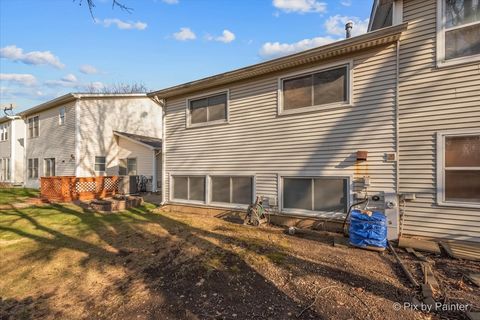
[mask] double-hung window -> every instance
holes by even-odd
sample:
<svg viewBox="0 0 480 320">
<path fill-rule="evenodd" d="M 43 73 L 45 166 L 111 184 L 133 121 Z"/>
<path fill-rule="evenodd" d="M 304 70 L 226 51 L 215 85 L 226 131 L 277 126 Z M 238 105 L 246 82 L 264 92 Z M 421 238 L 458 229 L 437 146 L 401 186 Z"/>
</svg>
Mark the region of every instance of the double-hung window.
<svg viewBox="0 0 480 320">
<path fill-rule="evenodd" d="M 8 139 L 8 123 L 4 123 L 6 124 L 0 124 L 0 141 L 7 141 Z"/>
<path fill-rule="evenodd" d="M 438 133 L 437 138 L 437 156 L 438 160 L 437 175 L 437 198 L 439 204 L 472 207 L 480 207 L 480 132 L 460 132 L 452 132 Z"/>
<path fill-rule="evenodd" d="M 35 116 L 28 119 L 28 134 L 29 138 L 34 138 L 39 136 L 39 117 L 37 116 Z"/>
<path fill-rule="evenodd" d="M 283 202 L 283 209 L 290 210 L 314 211 L 325 212 L 346 213 L 348 202 L 348 178 L 342 177 L 284 177 L 282 194 Z"/>
<path fill-rule="evenodd" d="M 44 176 L 48 177 L 53 176 L 55 176 L 55 158 L 45 158 L 44 161 Z"/>
<path fill-rule="evenodd" d="M 104 156 L 97 156 L 95 157 L 95 161 L 94 168 L 95 172 L 105 172 L 106 170 L 106 157 Z"/>
<path fill-rule="evenodd" d="M 10 158 L 4 158 L 0 159 L 0 181 L 9 181 L 10 179 Z"/>
<path fill-rule="evenodd" d="M 307 111 L 325 108 L 326 106 L 333 105 L 337 106 L 347 104 L 349 100 L 349 65 L 332 67 L 328 69 L 311 72 L 280 79 L 280 104 L 279 113 L 287 113 L 299 111 Z"/>
<path fill-rule="evenodd" d="M 173 200 L 185 200 L 190 201 L 205 202 L 206 196 L 205 189 L 206 177 L 204 176 L 173 176 L 172 180 Z"/>
<path fill-rule="evenodd" d="M 61 107 L 59 110 L 59 125 L 64 125 L 65 123 L 65 117 L 66 111 L 65 107 Z"/>
<path fill-rule="evenodd" d="M 440 64 L 459 62 L 467 62 L 476 60 L 480 60 L 480 0 L 438 0 L 438 27 L 437 52 L 438 56 L 437 59 Z"/>
<path fill-rule="evenodd" d="M 214 202 L 236 204 L 243 204 L 247 205 L 253 203 L 253 177 L 239 176 L 211 176 L 211 201 Z"/>
<path fill-rule="evenodd" d="M 137 175 L 137 159 L 135 158 L 128 158 L 124 159 L 120 159 L 119 170 L 119 174 L 122 175 Z"/>
<path fill-rule="evenodd" d="M 228 95 L 227 91 L 222 93 L 187 100 L 188 107 L 187 114 L 187 126 L 198 126 L 212 124 L 223 123 L 227 122 L 228 109 Z"/>
<path fill-rule="evenodd" d="M 38 158 L 31 158 L 29 159 L 28 160 L 28 165 L 27 170 L 28 168 L 28 178 L 31 179 L 37 179 L 39 175 L 38 174 L 38 164 L 39 166 Z"/>
</svg>

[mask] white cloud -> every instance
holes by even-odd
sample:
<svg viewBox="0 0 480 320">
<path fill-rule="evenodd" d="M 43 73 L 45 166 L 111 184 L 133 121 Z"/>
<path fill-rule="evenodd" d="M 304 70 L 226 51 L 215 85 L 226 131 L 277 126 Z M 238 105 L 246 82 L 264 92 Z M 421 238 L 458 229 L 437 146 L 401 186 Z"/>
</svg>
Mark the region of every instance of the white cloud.
<svg viewBox="0 0 480 320">
<path fill-rule="evenodd" d="M 37 80 L 34 75 L 28 74 L 10 74 L 0 73 L 0 81 L 4 81 L 11 82 L 17 84 L 19 84 L 25 86 L 32 86 L 36 85 L 37 81 Z"/>
<path fill-rule="evenodd" d="M 61 79 L 62 80 L 66 82 L 70 82 L 73 83 L 78 81 L 77 77 L 73 74 L 68 74 Z"/>
<path fill-rule="evenodd" d="M 273 58 L 282 56 L 309 49 L 327 44 L 339 40 L 328 36 L 326 37 L 318 37 L 310 39 L 305 39 L 294 43 L 290 43 L 268 42 L 263 45 L 259 53 L 263 58 Z"/>
<path fill-rule="evenodd" d="M 161 0 L 165 3 L 170 4 L 178 4 L 179 2 L 179 0 Z"/>
<path fill-rule="evenodd" d="M 352 1 L 350 0 L 345 0 L 340 2 L 342 6 L 349 7 L 352 5 Z"/>
<path fill-rule="evenodd" d="M 288 13 L 293 12 L 301 13 L 316 12 L 321 13 L 325 12 L 327 8 L 327 4 L 316 0 L 273 0 L 273 6 L 278 9 Z"/>
<path fill-rule="evenodd" d="M 183 41 L 192 40 L 196 39 L 196 35 L 195 34 L 191 29 L 186 27 L 182 27 L 179 32 L 174 33 L 173 36 L 176 40 Z"/>
<path fill-rule="evenodd" d="M 67 74 L 59 80 L 48 80 L 44 82 L 45 85 L 49 87 L 58 87 L 75 88 L 79 88 L 83 86 L 84 86 L 77 78 L 74 74 Z"/>
<path fill-rule="evenodd" d="M 33 51 L 24 53 L 22 48 L 19 48 L 15 45 L 10 45 L 0 49 L 0 57 L 8 59 L 14 61 L 20 62 L 31 65 L 39 65 L 43 64 L 50 65 L 57 68 L 64 68 L 64 64 L 60 62 L 59 58 L 54 55 L 49 51 Z"/>
<path fill-rule="evenodd" d="M 101 20 L 96 20 L 95 19 L 96 23 L 102 24 L 105 27 L 110 27 L 111 25 L 115 25 L 118 29 L 125 30 L 130 30 L 134 29 L 139 30 L 143 30 L 147 28 L 147 23 L 142 22 L 138 21 L 137 22 L 129 21 L 123 21 L 119 19 L 115 18 L 111 19 L 107 19 Z"/>
<path fill-rule="evenodd" d="M 328 18 L 326 22 L 325 21 L 325 26 L 327 33 L 334 35 L 342 36 L 345 35 L 345 25 L 348 21 L 352 21 L 353 23 L 352 36 L 356 36 L 367 32 L 369 20 L 368 18 L 363 20 L 357 17 L 352 17 L 346 16 L 336 15 Z"/>
<path fill-rule="evenodd" d="M 79 70 L 81 73 L 88 74 L 96 74 L 98 73 L 98 69 L 91 65 L 86 64 L 81 66 L 80 66 Z"/>
<path fill-rule="evenodd" d="M 92 82 L 85 86 L 87 88 L 92 91 L 100 90 L 104 88 L 105 86 L 106 85 L 101 82 L 97 81 L 96 82 Z"/>
<path fill-rule="evenodd" d="M 224 29 L 222 35 L 217 37 L 216 37 L 209 35 L 207 35 L 206 39 L 208 40 L 212 40 L 227 43 L 229 43 L 235 40 L 236 37 L 234 33 L 226 29 Z"/>
</svg>

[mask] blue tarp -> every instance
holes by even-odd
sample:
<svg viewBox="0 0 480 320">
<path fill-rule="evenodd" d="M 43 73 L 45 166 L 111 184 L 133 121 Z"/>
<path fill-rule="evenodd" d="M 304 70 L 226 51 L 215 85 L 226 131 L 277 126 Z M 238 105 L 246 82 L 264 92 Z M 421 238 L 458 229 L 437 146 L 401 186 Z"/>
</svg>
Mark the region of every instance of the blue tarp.
<svg viewBox="0 0 480 320">
<path fill-rule="evenodd" d="M 349 232 L 350 242 L 353 245 L 359 247 L 365 247 L 370 246 L 386 248 L 387 244 L 387 234 L 386 217 L 383 213 L 376 211 L 373 212 L 371 216 L 364 214 L 359 210 L 352 210 Z"/>
</svg>

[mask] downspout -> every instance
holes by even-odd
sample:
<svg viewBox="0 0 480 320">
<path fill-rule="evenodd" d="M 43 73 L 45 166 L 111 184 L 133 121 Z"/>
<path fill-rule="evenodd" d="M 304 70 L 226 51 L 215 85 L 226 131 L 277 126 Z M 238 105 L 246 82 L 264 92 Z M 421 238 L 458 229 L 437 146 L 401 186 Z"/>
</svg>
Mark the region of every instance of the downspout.
<svg viewBox="0 0 480 320">
<path fill-rule="evenodd" d="M 11 183 L 15 184 L 15 176 L 16 164 L 15 166 L 16 160 L 16 150 L 15 146 L 16 136 L 16 124 L 15 119 L 12 119 L 10 127 L 11 132 L 10 133 L 10 169 L 9 167 L 10 172 L 10 176 L 9 178 Z"/>
<path fill-rule="evenodd" d="M 399 194 L 400 190 L 399 191 L 400 186 L 399 182 L 400 174 L 399 157 L 400 159 L 399 138 L 400 131 L 399 126 L 400 126 L 399 119 L 399 100 L 400 96 L 399 92 L 400 88 L 399 83 L 399 76 L 400 70 L 399 66 L 400 50 L 400 38 L 396 43 L 396 78 L 395 101 L 395 134 L 396 156 L 397 154 L 396 161 L 396 180 L 395 191 L 397 195 Z"/>
<path fill-rule="evenodd" d="M 166 122 L 165 99 L 159 99 L 158 96 L 151 96 L 150 98 L 161 107 L 162 111 L 162 115 L 161 124 L 162 129 L 161 161 L 161 179 L 162 183 L 161 188 L 161 199 L 162 197 L 161 205 L 164 205 L 166 202 L 165 190 L 166 182 L 166 136 L 166 128 L 165 124 Z"/>
</svg>

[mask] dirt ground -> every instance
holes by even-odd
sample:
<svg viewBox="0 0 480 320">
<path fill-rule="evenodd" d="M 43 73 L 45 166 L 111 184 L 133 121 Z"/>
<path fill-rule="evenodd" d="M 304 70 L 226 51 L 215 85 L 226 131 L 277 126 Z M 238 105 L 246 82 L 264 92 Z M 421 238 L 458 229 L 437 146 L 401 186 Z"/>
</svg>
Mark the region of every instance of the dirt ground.
<svg viewBox="0 0 480 320">
<path fill-rule="evenodd" d="M 254 228 L 208 215 L 164 212 L 159 209 L 150 211 L 146 208 L 115 214 L 99 215 L 72 205 L 58 206 L 31 209 L 14 209 L 0 212 L 0 249 L 2 256 L 0 266 L 0 319 L 397 319 L 464 318 L 464 313 L 458 312 L 428 314 L 404 308 L 396 309 L 394 303 L 404 304 L 421 295 L 412 289 L 390 253 L 380 253 L 345 247 L 332 247 L 332 236 L 326 235 L 305 238 L 285 234 L 281 228 L 274 227 Z M 445 301 L 467 303 L 474 309 L 480 306 L 477 288 L 461 276 L 466 270 L 480 272 L 480 264 L 429 256 L 437 264 L 435 270 L 445 289 L 441 296 Z M 400 253 L 420 280 L 420 272 L 414 259 L 405 253 Z"/>
</svg>

